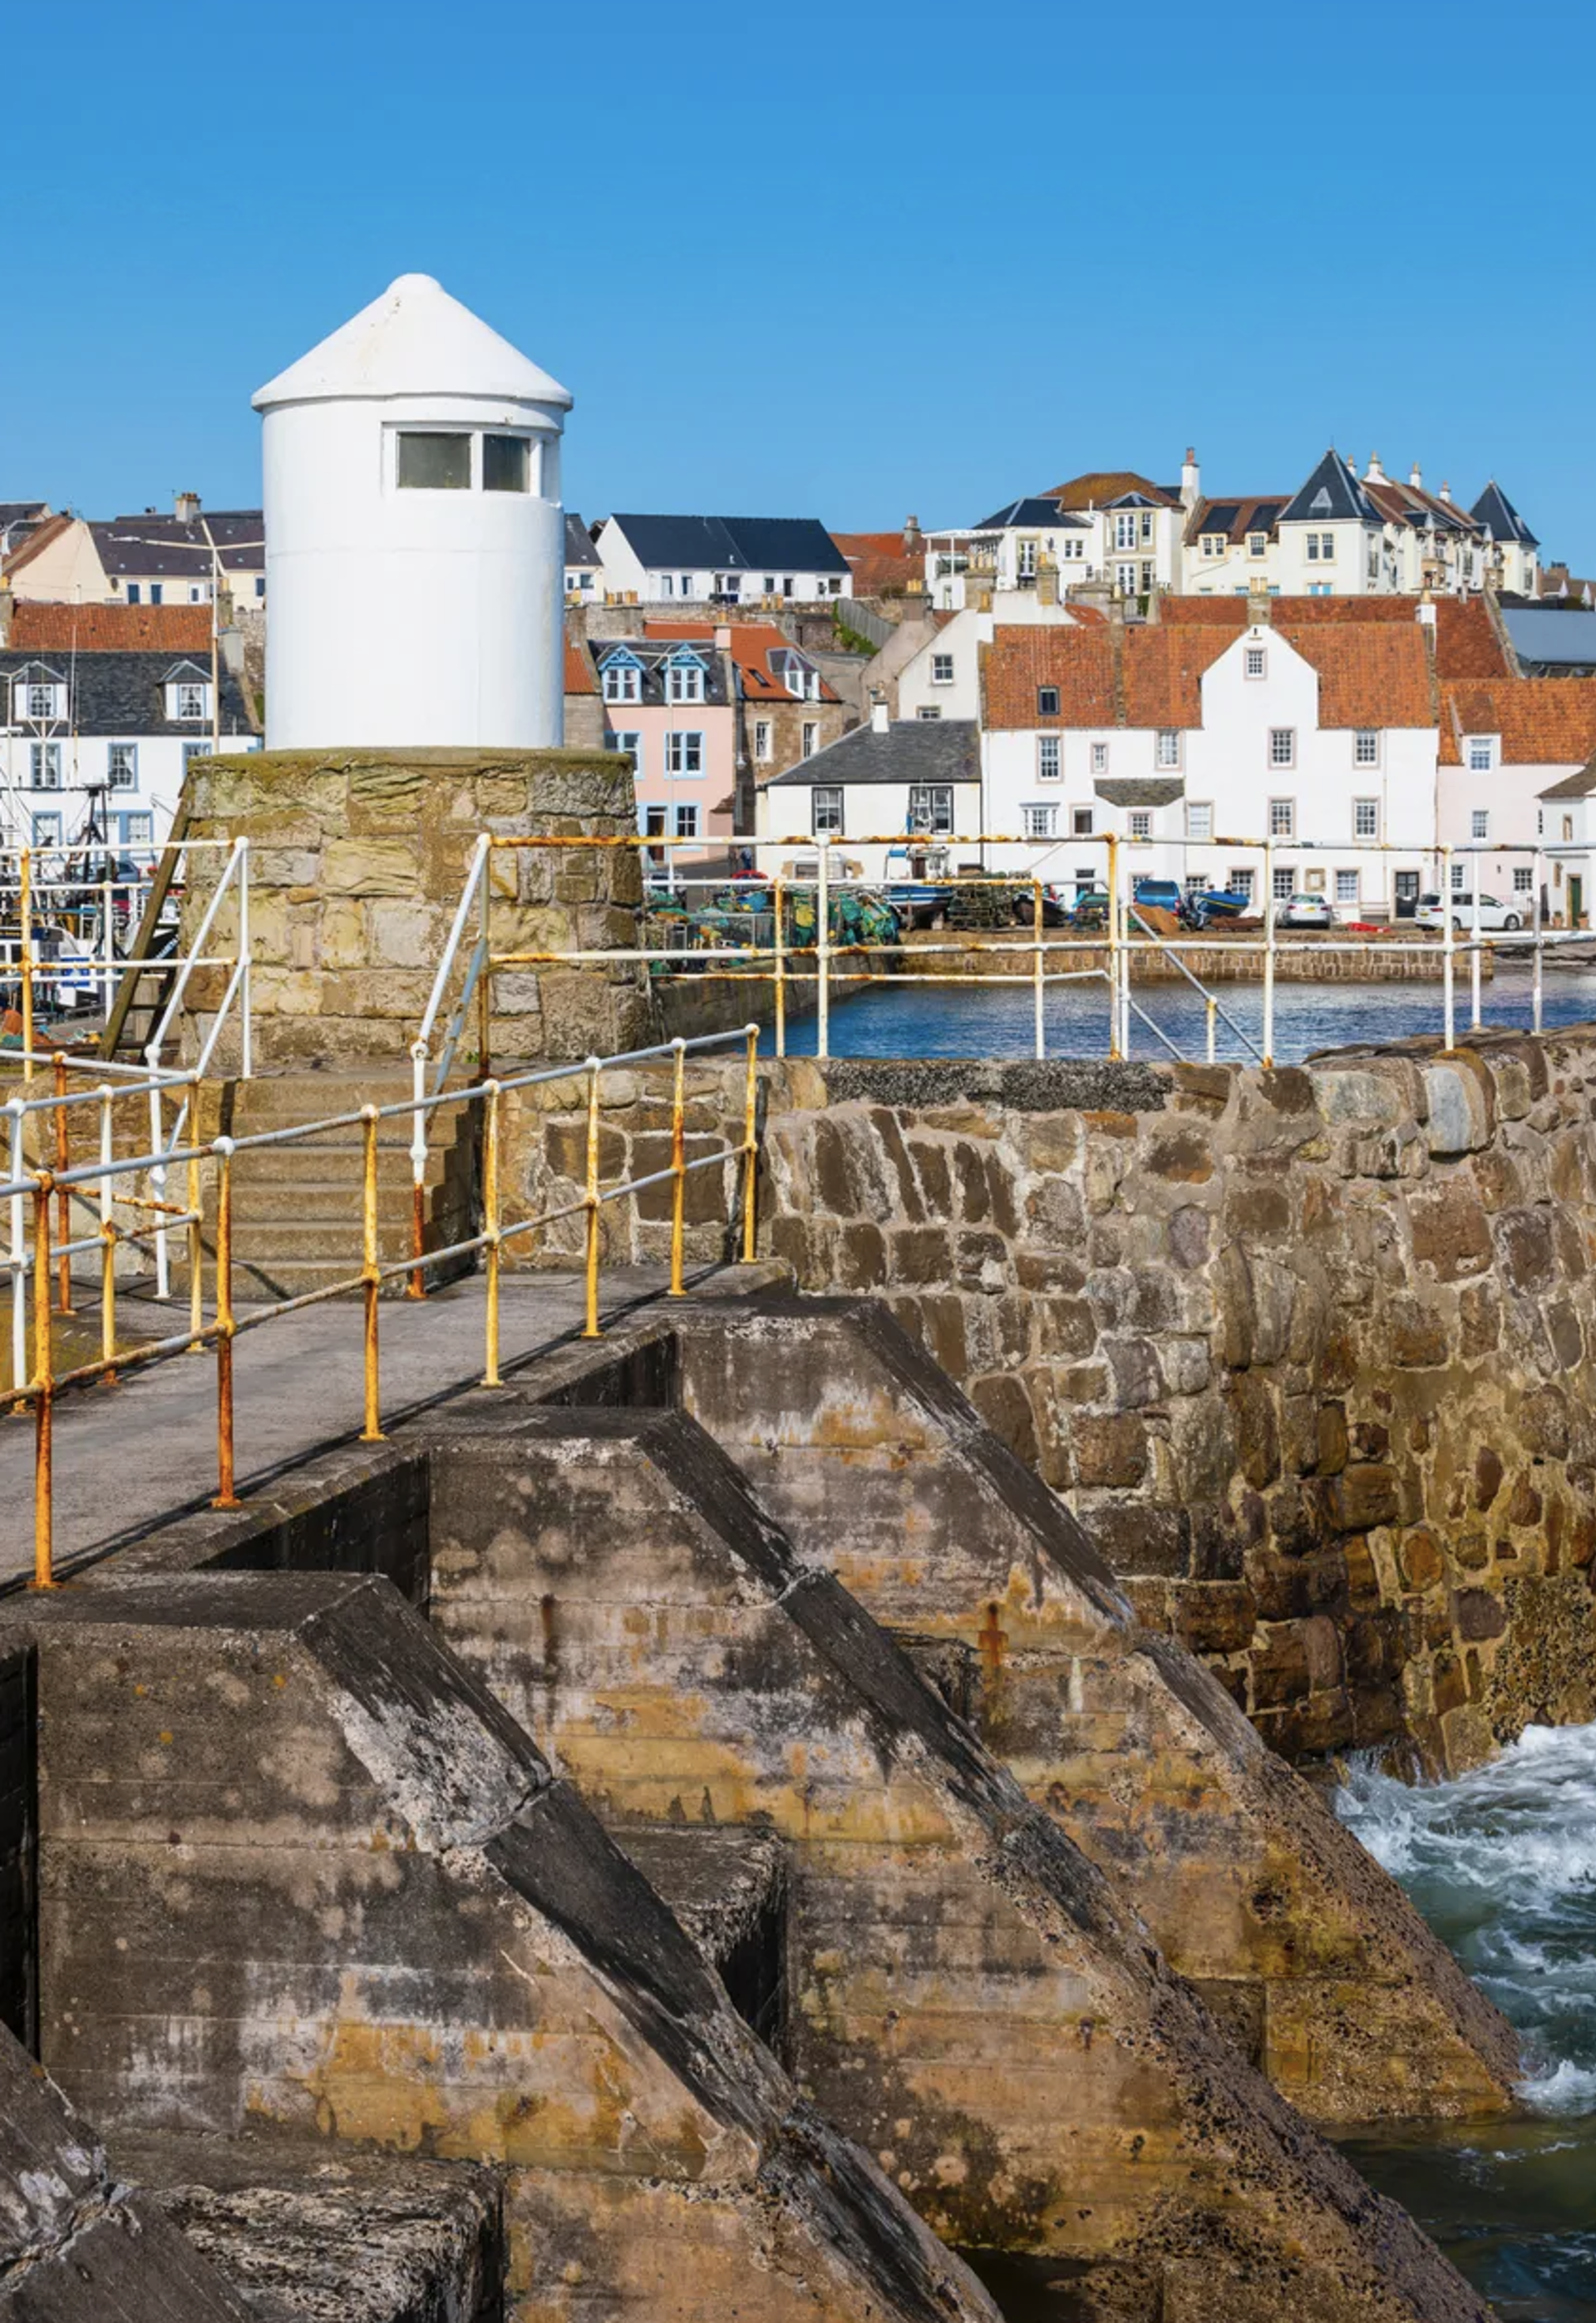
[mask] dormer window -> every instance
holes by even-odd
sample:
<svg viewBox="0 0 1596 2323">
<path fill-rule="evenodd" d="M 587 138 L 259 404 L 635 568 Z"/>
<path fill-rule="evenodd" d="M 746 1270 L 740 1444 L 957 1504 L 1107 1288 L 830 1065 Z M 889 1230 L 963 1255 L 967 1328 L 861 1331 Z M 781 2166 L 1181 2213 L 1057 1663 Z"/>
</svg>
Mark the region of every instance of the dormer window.
<svg viewBox="0 0 1596 2323">
<path fill-rule="evenodd" d="M 1493 771 L 1496 764 L 1496 737 L 1488 735 L 1475 735 L 1466 739 L 1466 761 L 1469 771 L 1479 772 Z"/>
<path fill-rule="evenodd" d="M 208 687 L 202 683 L 182 680 L 169 689 L 175 698 L 170 713 L 175 721 L 196 722 L 203 721 L 206 713 Z"/>
<path fill-rule="evenodd" d="M 637 663 L 628 660 L 608 663 L 602 670 L 603 700 L 609 703 L 636 704 L 641 702 L 641 670 Z"/>
<path fill-rule="evenodd" d="M 670 702 L 701 703 L 704 699 L 704 673 L 702 666 L 695 661 L 672 662 L 668 670 L 667 693 Z"/>
<path fill-rule="evenodd" d="M 1039 717 L 1057 717 L 1059 713 L 1059 690 L 1054 686 L 1042 686 L 1038 689 L 1037 708 Z"/>
<path fill-rule="evenodd" d="M 1224 556 L 1226 545 L 1226 539 L 1225 534 L 1208 533 L 1201 536 L 1201 552 L 1204 558 L 1215 559 Z"/>
<path fill-rule="evenodd" d="M 1247 546 L 1249 556 L 1254 559 L 1261 559 L 1266 556 L 1268 546 L 1267 533 L 1260 532 L 1252 532 L 1247 537 Z"/>
<path fill-rule="evenodd" d="M 18 722 L 40 723 L 52 721 L 64 715 L 63 703 L 64 687 L 51 679 L 29 676 L 18 679 L 14 687 L 14 714 Z"/>
</svg>

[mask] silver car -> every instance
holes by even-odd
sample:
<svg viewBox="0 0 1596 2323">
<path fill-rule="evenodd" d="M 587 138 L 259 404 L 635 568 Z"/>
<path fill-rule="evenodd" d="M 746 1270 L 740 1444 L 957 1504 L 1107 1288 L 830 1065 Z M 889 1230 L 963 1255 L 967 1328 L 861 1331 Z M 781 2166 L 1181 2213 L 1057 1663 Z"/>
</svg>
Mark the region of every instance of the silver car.
<svg viewBox="0 0 1596 2323">
<path fill-rule="evenodd" d="M 1287 928 L 1329 928 L 1335 925 L 1335 914 L 1326 898 L 1321 894 L 1303 892 L 1292 895 L 1278 911 L 1279 923 Z"/>
</svg>

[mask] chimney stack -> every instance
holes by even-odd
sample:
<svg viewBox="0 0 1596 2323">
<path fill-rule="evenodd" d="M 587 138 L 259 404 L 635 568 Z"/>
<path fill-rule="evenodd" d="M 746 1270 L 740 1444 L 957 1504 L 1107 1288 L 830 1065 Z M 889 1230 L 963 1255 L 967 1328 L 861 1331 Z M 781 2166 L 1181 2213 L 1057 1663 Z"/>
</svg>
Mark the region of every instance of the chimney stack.
<svg viewBox="0 0 1596 2323">
<path fill-rule="evenodd" d="M 1416 490 L 1422 490 L 1422 477 L 1419 464 L 1415 461 L 1410 470 L 1409 482 L 1411 487 Z"/>
<path fill-rule="evenodd" d="M 1444 479 L 1440 487 L 1439 497 L 1445 503 L 1450 504 L 1452 498 L 1449 482 Z"/>
<path fill-rule="evenodd" d="M 871 712 L 871 725 L 873 732 L 885 735 L 889 731 L 889 707 L 885 699 L 872 702 Z"/>
<path fill-rule="evenodd" d="M 1271 601 L 1265 587 L 1254 586 L 1249 589 L 1247 610 L 1248 624 L 1252 627 L 1269 627 L 1271 623 Z"/>
<path fill-rule="evenodd" d="M 1365 473 L 1365 481 L 1383 482 L 1387 481 L 1377 452 L 1372 452 Z"/>
<path fill-rule="evenodd" d="M 1200 472 L 1195 448 L 1188 446 L 1181 473 L 1180 500 L 1188 511 L 1194 508 L 1200 496 Z"/>
<path fill-rule="evenodd" d="M 910 514 L 905 518 L 903 532 L 903 545 L 905 555 L 913 556 L 921 552 L 922 546 L 922 535 L 917 515 Z"/>
<path fill-rule="evenodd" d="M 179 523 L 191 524 L 197 521 L 201 510 L 201 500 L 197 493 L 190 491 L 180 491 L 175 495 L 174 510 L 176 519 Z"/>
</svg>

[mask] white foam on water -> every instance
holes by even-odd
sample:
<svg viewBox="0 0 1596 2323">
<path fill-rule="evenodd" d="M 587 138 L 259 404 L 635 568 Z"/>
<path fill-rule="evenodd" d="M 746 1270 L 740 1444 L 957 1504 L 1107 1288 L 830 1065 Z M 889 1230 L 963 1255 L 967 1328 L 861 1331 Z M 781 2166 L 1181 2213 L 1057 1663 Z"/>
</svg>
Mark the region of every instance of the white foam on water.
<svg viewBox="0 0 1596 2323">
<path fill-rule="evenodd" d="M 1573 1728 L 1531 1728 L 1491 1763 L 1448 1781 L 1410 1786 L 1367 1762 L 1354 1764 L 1335 1800 L 1339 1813 L 1370 1851 L 1407 1888 L 1416 1904 L 1524 2035 L 1527 2071 L 1518 2094 L 1536 2111 L 1567 2118 L 1596 2114 L 1596 1725 Z"/>
</svg>

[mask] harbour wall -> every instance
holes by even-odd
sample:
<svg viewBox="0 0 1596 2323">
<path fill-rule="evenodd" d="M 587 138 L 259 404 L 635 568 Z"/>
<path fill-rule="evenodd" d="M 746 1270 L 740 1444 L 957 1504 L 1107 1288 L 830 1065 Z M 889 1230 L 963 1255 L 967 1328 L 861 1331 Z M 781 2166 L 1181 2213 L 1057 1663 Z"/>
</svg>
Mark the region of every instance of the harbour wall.
<svg viewBox="0 0 1596 2323">
<path fill-rule="evenodd" d="M 759 1239 L 805 1292 L 874 1292 L 965 1390 L 988 1422 L 1085 1522 L 1144 1619 L 1200 1651 L 1263 1735 L 1293 1759 L 1371 1745 L 1408 1747 L 1438 1768 L 1474 1764 L 1527 1724 L 1595 1715 L 1596 1420 L 1593 1417 L 1596 1027 L 1539 1035 L 1487 1035 L 1448 1055 L 1432 1042 L 1335 1054 L 1301 1068 L 792 1060 L 761 1067 L 765 1138 Z M 515 1116 L 509 1143 L 514 1182 L 530 1199 L 571 1198 L 579 1189 L 584 1124 L 564 1091 Z M 669 1118 L 662 1077 L 616 1076 L 602 1115 L 602 1174 L 647 1175 L 669 1162 Z M 701 1062 L 689 1074 L 689 1158 L 741 1134 L 740 1075 Z M 720 1256 L 740 1196 L 735 1164 L 687 1179 L 688 1251 L 697 1260 Z M 669 1184 L 604 1213 L 610 1254 L 658 1260 L 669 1247 Z"/>
</svg>

